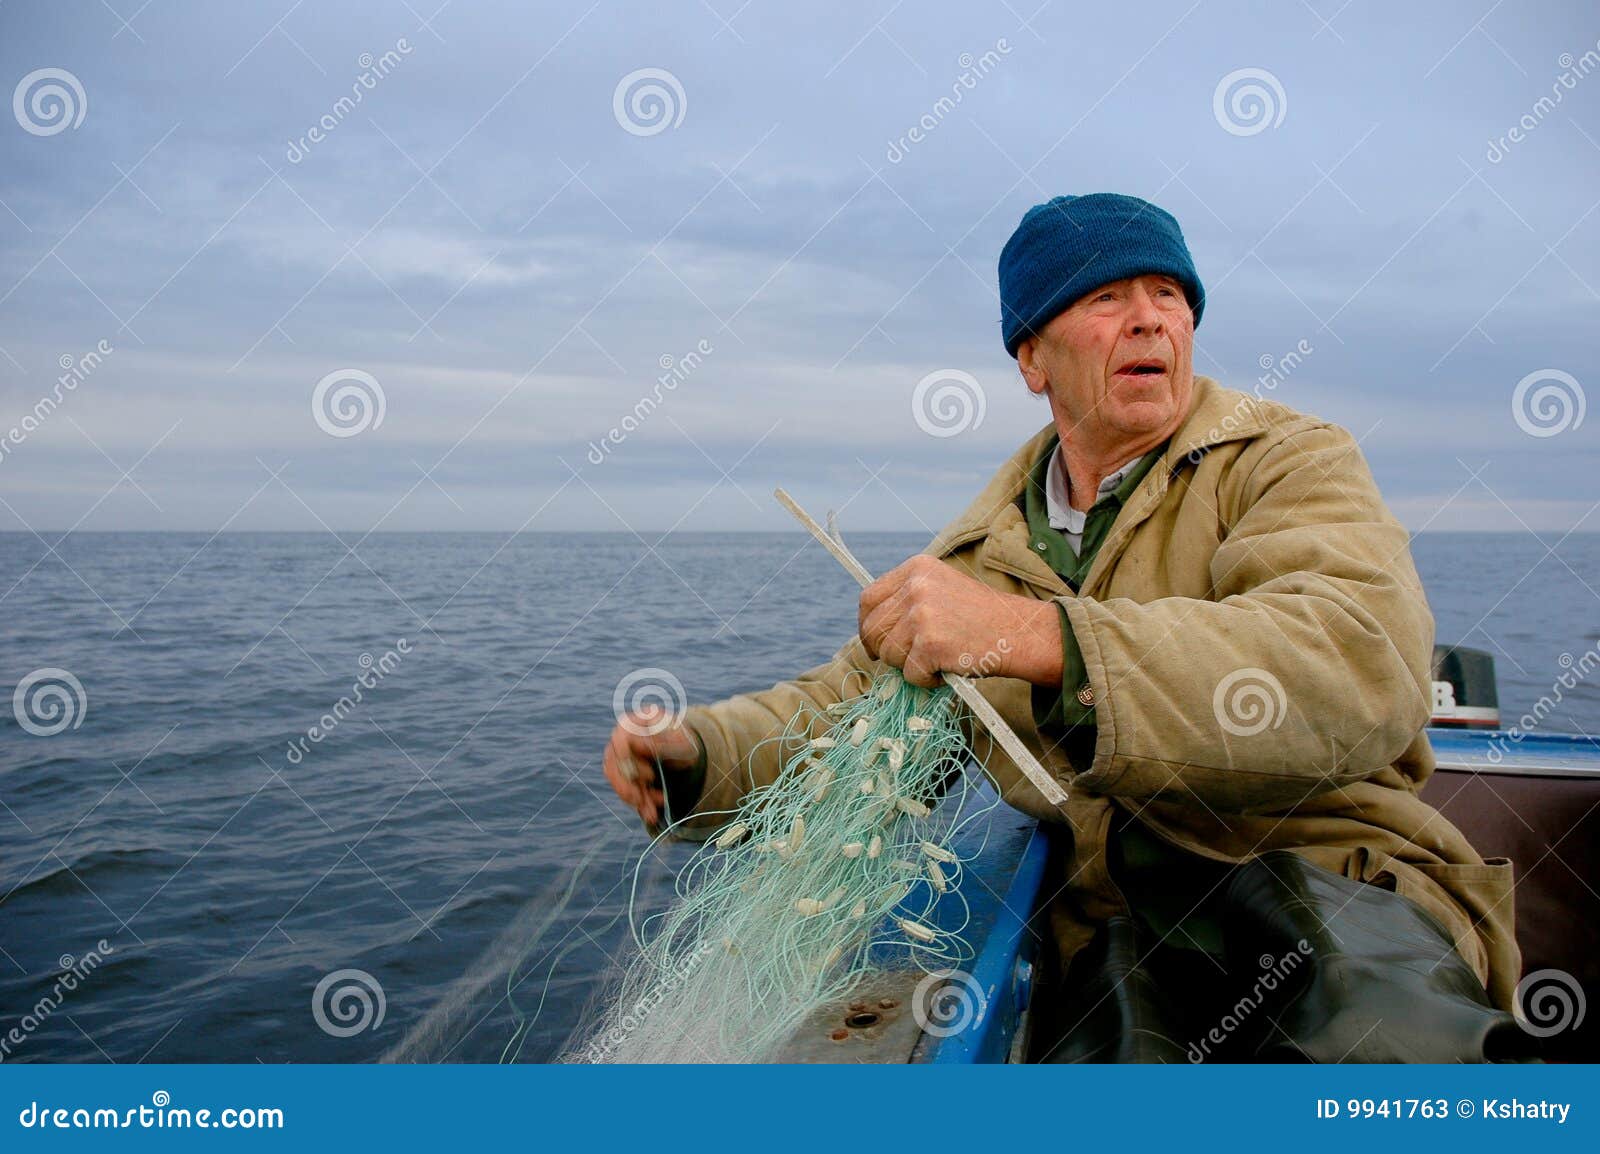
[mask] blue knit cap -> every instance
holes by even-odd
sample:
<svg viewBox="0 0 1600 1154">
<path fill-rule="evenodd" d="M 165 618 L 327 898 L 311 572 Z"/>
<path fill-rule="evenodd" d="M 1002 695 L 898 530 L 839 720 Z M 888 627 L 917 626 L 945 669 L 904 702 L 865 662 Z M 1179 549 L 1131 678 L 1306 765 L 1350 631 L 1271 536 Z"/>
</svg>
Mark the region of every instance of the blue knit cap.
<svg viewBox="0 0 1600 1154">
<path fill-rule="evenodd" d="M 1029 209 L 1001 252 L 998 268 L 1003 340 L 1007 351 L 1015 358 L 1019 344 L 1084 295 L 1108 283 L 1145 273 L 1171 276 L 1183 287 L 1198 326 L 1203 309 L 1204 291 L 1176 218 L 1139 197 L 1110 193 L 1060 196 Z"/>
</svg>

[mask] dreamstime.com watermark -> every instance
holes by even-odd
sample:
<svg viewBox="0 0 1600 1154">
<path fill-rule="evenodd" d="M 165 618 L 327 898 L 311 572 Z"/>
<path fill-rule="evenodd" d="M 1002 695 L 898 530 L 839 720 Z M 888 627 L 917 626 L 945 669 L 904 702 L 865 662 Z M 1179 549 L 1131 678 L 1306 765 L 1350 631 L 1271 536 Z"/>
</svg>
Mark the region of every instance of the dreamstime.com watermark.
<svg viewBox="0 0 1600 1154">
<path fill-rule="evenodd" d="M 106 1107 L 55 1107 L 33 1100 L 19 1112 L 18 1123 L 25 1129 L 283 1129 L 285 1125 L 284 1110 L 274 1107 L 227 1107 L 217 1110 L 209 1107 L 196 1109 L 171 1106 L 171 1096 L 166 1090 L 156 1090 L 151 1098 L 151 1104 L 121 1109 Z"/>
<path fill-rule="evenodd" d="M 1282 124 L 1287 112 L 1287 100 L 1285 90 L 1276 75 L 1265 69 L 1251 67 L 1238 69 L 1222 77 L 1213 92 L 1213 114 L 1218 124 L 1231 135 L 1244 137 L 1253 136 Z"/>
<path fill-rule="evenodd" d="M 1562 70 L 1550 84 L 1551 96 L 1542 96 L 1501 136 L 1489 141 L 1485 155 L 1490 164 L 1497 164 L 1504 160 L 1514 146 L 1526 139 L 1564 99 L 1565 93 L 1574 90 L 1579 82 L 1600 67 L 1600 40 L 1576 59 L 1571 52 L 1561 54 L 1557 62 Z"/>
<path fill-rule="evenodd" d="M 1008 638 L 1003 637 L 998 639 L 994 647 L 977 656 L 963 652 L 958 659 L 959 671 L 963 676 L 983 678 L 995 675 L 1011 652 L 1012 646 Z"/>
<path fill-rule="evenodd" d="M 618 82 L 613 95 L 613 111 L 617 124 L 631 135 L 643 137 L 653 136 L 681 125 L 686 114 L 687 100 L 683 85 L 673 73 L 661 68 L 643 68 L 627 74 Z"/>
<path fill-rule="evenodd" d="M 1263 399 L 1263 394 L 1274 390 L 1291 376 L 1315 350 L 1307 339 L 1301 338 L 1291 350 L 1277 357 L 1265 352 L 1258 359 L 1258 365 L 1263 371 L 1252 390 L 1252 394 L 1257 401 Z"/>
<path fill-rule="evenodd" d="M 106 940 L 102 939 L 79 959 L 65 954 L 59 960 L 60 971 L 49 992 L 40 997 L 0 1039 L 0 1062 L 9 1059 L 18 1047 L 22 1046 L 79 987 L 115 950 Z"/>
<path fill-rule="evenodd" d="M 1282 685 L 1274 675 L 1265 669 L 1246 667 L 1231 672 L 1221 679 L 1214 690 L 1213 707 L 1215 718 L 1226 731 L 1236 736 L 1249 737 L 1280 727 L 1287 714 L 1287 695 Z"/>
<path fill-rule="evenodd" d="M 365 699 L 366 694 L 376 689 L 413 649 L 408 639 L 400 638 L 393 647 L 374 660 L 370 653 L 362 653 L 358 661 L 361 670 L 352 685 L 350 693 L 339 698 L 328 713 L 307 729 L 304 736 L 296 738 L 288 744 L 286 759 L 291 765 L 299 765 L 310 751 L 311 746 L 325 740 Z"/>
<path fill-rule="evenodd" d="M 311 400 L 312 415 L 318 427 L 331 436 L 342 438 L 352 437 L 381 426 L 386 412 L 386 395 L 379 381 L 369 373 L 355 368 L 345 368 L 331 372 L 320 379 L 314 387 Z"/>
<path fill-rule="evenodd" d="M 13 92 L 13 112 L 18 125 L 31 136 L 48 137 L 80 126 L 86 117 L 88 100 L 84 87 L 76 75 L 61 68 L 42 68 L 29 73 L 20 80 Z"/>
<path fill-rule="evenodd" d="M 923 114 L 910 128 L 897 139 L 889 141 L 886 152 L 886 160 L 897 165 L 905 159 L 912 147 L 927 138 L 963 100 L 966 92 L 975 90 L 979 81 L 989 75 L 1012 50 L 1006 38 L 1002 37 L 997 40 L 993 48 L 976 57 L 970 52 L 958 56 L 958 65 L 962 70 L 950 85 L 950 95 L 939 97 L 928 112 Z"/>
<path fill-rule="evenodd" d="M 1600 642 L 1575 658 L 1569 653 L 1562 653 L 1557 662 L 1565 671 L 1557 676 L 1548 692 L 1541 695 L 1529 711 L 1520 716 L 1515 723 L 1496 734 L 1487 745 L 1486 758 L 1491 764 L 1498 765 L 1502 763 L 1511 747 L 1518 744 L 1539 727 L 1564 699 L 1566 694 L 1585 681 L 1596 668 L 1600 668 Z"/>
<path fill-rule="evenodd" d="M 1264 972 L 1257 977 L 1250 990 L 1243 994 L 1223 1017 L 1198 1041 L 1190 1044 L 1186 1053 L 1190 1063 L 1199 1064 L 1210 1056 L 1213 1048 L 1221 1046 L 1267 999 L 1312 952 L 1312 946 L 1303 938 L 1295 943 L 1295 950 L 1278 959 L 1266 954 L 1260 957 L 1259 964 Z"/>
<path fill-rule="evenodd" d="M 931 971 L 918 982 L 911 999 L 914 1020 L 925 1033 L 938 1038 L 947 1038 L 965 1031 L 983 1019 L 988 1007 L 987 997 L 979 981 L 970 973 L 957 969 Z"/>
<path fill-rule="evenodd" d="M 0 463 L 19 446 L 49 418 L 80 385 L 86 381 L 115 350 L 109 341 L 102 339 L 88 352 L 76 357 L 68 353 L 61 354 L 58 363 L 63 371 L 47 394 L 39 398 L 28 412 L 14 425 L 0 434 Z"/>
<path fill-rule="evenodd" d="M 655 667 L 646 667 L 629 672 L 619 682 L 613 695 L 613 712 L 618 722 L 625 730 L 638 736 L 649 736 L 662 732 L 677 723 L 687 710 L 687 694 L 682 682 L 668 670 Z"/>
<path fill-rule="evenodd" d="M 13 713 L 20 727 L 26 732 L 37 737 L 51 737 L 70 728 L 77 729 L 82 725 L 87 709 L 87 694 L 80 680 L 68 670 L 54 667 L 44 667 L 30 672 L 19 681 L 13 693 Z"/>
<path fill-rule="evenodd" d="M 345 968 L 330 972 L 319 981 L 313 991 L 311 1005 L 313 1019 L 324 1033 L 337 1038 L 351 1037 L 368 1030 L 377 1030 L 384 1020 L 387 1005 L 385 992 L 379 980 L 367 971 L 353 968 Z"/>
<path fill-rule="evenodd" d="M 591 464 L 598 466 L 604 462 L 614 447 L 622 445 L 664 402 L 668 394 L 672 393 L 698 369 L 715 350 L 710 341 L 702 338 L 692 350 L 675 359 L 671 354 L 662 354 L 657 363 L 662 370 L 650 392 L 638 399 L 630 413 L 624 415 L 619 423 L 611 428 L 598 440 L 589 442 L 586 455 Z"/>
<path fill-rule="evenodd" d="M 1288 352 L 1276 357 L 1269 353 L 1260 354 L 1257 363 L 1262 370 L 1250 392 L 1241 398 L 1230 412 L 1209 431 L 1201 447 L 1191 450 L 1188 457 L 1191 464 L 1197 464 L 1210 448 L 1209 443 L 1220 436 L 1232 434 L 1256 408 L 1266 395 L 1288 380 L 1316 350 L 1307 339 L 1302 338 Z"/>
<path fill-rule="evenodd" d="M 949 438 L 980 427 L 986 414 L 986 392 L 975 377 L 964 370 L 943 367 L 928 374 L 915 385 L 911 400 L 912 413 L 916 424 L 924 432 L 937 438 Z"/>
<path fill-rule="evenodd" d="M 1513 418 L 1521 431 L 1538 438 L 1548 438 L 1580 427 L 1586 414 L 1586 395 L 1579 381 L 1570 373 L 1554 368 L 1545 368 L 1530 373 L 1523 377 L 1514 388 L 1511 403 Z"/>
<path fill-rule="evenodd" d="M 394 47 L 376 58 L 370 53 L 362 53 L 357 62 L 362 71 L 350 85 L 350 96 L 342 96 L 299 138 L 289 142 L 285 155 L 289 163 L 297 165 L 308 157 L 313 147 L 323 141 L 345 121 L 363 101 L 366 92 L 374 90 L 379 82 L 392 73 L 414 49 L 405 37 L 400 37 Z"/>
<path fill-rule="evenodd" d="M 1513 1014 L 1519 1026 L 1527 1033 L 1536 1037 L 1547 1038 L 1568 1030 L 1577 1030 L 1582 1024 L 1586 1011 L 1586 998 L 1582 985 L 1575 976 L 1565 971 L 1551 968 L 1533 971 L 1522 978 L 1515 990 L 1513 1002 Z"/>
<path fill-rule="evenodd" d="M 615 1024 L 601 1036 L 592 1040 L 583 1052 L 582 1061 L 592 1064 L 605 1063 L 627 1039 L 643 1025 L 667 997 L 682 986 L 714 947 L 707 941 L 675 964 L 671 971 L 654 985 L 650 992 L 641 997 L 617 1019 Z"/>
</svg>

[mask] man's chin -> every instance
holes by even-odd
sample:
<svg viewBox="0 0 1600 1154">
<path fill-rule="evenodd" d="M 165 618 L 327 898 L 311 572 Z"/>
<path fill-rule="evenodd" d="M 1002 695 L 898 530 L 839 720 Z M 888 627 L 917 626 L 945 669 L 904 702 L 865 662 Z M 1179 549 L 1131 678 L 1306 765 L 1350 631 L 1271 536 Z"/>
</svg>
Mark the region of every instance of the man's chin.
<svg viewBox="0 0 1600 1154">
<path fill-rule="evenodd" d="M 1114 376 L 1105 394 L 1103 403 L 1107 413 L 1107 423 L 1129 436 L 1142 436 L 1176 428 L 1185 414 L 1187 398 L 1192 392 L 1173 379 L 1171 373 L 1145 376 Z"/>
<path fill-rule="evenodd" d="M 1174 400 L 1170 393 L 1164 392 L 1160 396 L 1143 399 L 1114 398 L 1107 423 L 1129 435 L 1142 435 L 1159 431 L 1171 421 L 1174 413 Z"/>
</svg>

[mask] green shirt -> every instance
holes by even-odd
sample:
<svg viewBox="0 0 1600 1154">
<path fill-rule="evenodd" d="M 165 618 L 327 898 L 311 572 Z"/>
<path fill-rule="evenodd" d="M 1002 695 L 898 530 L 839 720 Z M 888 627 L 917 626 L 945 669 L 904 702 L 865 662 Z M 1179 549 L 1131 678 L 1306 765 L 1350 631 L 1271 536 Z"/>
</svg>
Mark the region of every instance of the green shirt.
<svg viewBox="0 0 1600 1154">
<path fill-rule="evenodd" d="M 1087 512 L 1079 551 L 1074 551 L 1066 536 L 1049 525 L 1046 489 L 1049 468 L 1060 438 L 1054 434 L 1044 446 L 1031 472 L 1022 503 L 1029 530 L 1031 546 L 1076 593 L 1091 568 L 1097 554 L 1123 506 L 1164 452 L 1165 443 L 1143 456 L 1111 493 L 1101 495 Z M 1036 725 L 1070 731 L 1079 726 L 1093 726 L 1094 708 L 1086 668 L 1064 607 L 1059 607 L 1063 652 L 1063 673 L 1060 691 L 1036 688 L 1033 699 Z"/>
<path fill-rule="evenodd" d="M 1221 867 L 1208 859 L 1182 853 L 1145 830 L 1140 822 L 1129 817 L 1120 820 L 1108 842 L 1112 871 L 1140 918 L 1174 945 L 1221 953 L 1221 928 L 1209 899 L 1220 887 Z M 1112 492 L 1102 494 L 1087 512 L 1079 551 L 1074 551 L 1065 536 L 1049 524 L 1046 488 L 1049 467 L 1059 439 L 1052 436 L 1032 470 L 1023 500 L 1031 545 L 1076 593 L 1123 506 L 1165 451 L 1165 444 L 1142 457 Z M 1064 607 L 1059 607 L 1063 650 L 1063 676 L 1060 690 L 1034 687 L 1033 707 L 1036 726 L 1060 731 L 1059 743 L 1075 764 L 1092 762 L 1096 733 L 1093 699 L 1083 658 Z"/>
</svg>

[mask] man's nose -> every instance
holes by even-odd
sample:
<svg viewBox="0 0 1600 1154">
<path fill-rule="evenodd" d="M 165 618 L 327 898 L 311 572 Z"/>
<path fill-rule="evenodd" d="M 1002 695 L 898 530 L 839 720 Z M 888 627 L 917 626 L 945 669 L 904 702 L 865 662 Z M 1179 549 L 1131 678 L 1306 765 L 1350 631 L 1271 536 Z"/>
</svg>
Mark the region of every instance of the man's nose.
<svg viewBox="0 0 1600 1154">
<path fill-rule="evenodd" d="M 1130 335 L 1142 335 L 1160 333 L 1164 327 L 1160 311 L 1155 305 L 1152 295 L 1142 287 L 1136 287 L 1130 295 L 1127 325 Z"/>
</svg>

